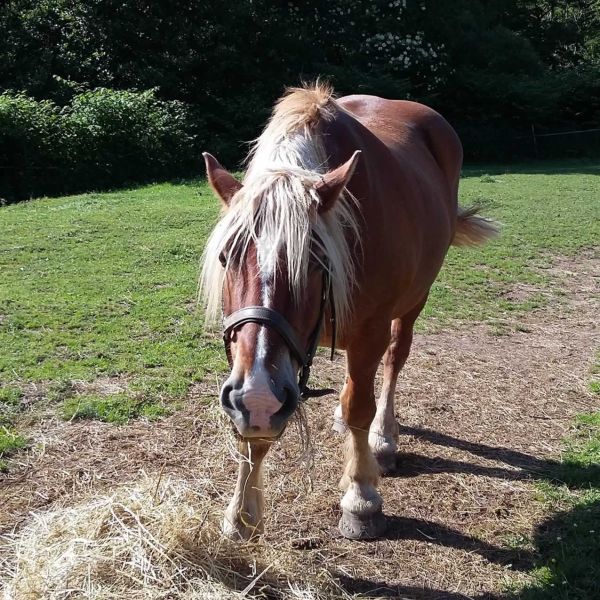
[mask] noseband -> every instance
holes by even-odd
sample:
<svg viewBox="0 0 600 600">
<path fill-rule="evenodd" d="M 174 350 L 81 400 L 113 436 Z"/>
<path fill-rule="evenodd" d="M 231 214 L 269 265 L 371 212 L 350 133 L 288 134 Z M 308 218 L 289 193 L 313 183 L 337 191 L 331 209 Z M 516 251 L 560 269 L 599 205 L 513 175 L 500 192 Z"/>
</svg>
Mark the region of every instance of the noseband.
<svg viewBox="0 0 600 600">
<path fill-rule="evenodd" d="M 331 361 L 334 356 L 336 333 L 336 322 L 330 274 L 328 270 L 324 270 L 319 316 L 315 327 L 309 339 L 308 350 L 304 349 L 295 332 L 284 316 L 272 309 L 264 306 L 247 306 L 236 311 L 223 319 L 223 337 L 227 358 L 231 367 L 233 362 L 230 349 L 232 332 L 248 323 L 254 323 L 266 326 L 276 331 L 284 341 L 293 356 L 300 365 L 300 371 L 298 383 L 301 398 L 319 397 L 327 394 L 334 393 L 333 389 L 310 390 L 307 386 L 313 359 L 317 349 L 324 318 L 326 305 L 328 300 L 330 307 L 332 332 L 331 355 Z"/>
</svg>

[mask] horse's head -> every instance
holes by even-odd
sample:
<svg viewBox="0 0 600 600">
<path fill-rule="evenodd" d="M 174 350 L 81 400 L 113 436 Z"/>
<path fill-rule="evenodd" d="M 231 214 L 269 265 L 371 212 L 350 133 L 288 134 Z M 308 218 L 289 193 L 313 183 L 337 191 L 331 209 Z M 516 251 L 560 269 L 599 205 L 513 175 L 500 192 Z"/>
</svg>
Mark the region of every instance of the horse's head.
<svg viewBox="0 0 600 600">
<path fill-rule="evenodd" d="M 347 245 L 333 238 L 322 220 L 333 207 L 353 173 L 358 157 L 356 152 L 350 160 L 336 169 L 322 175 L 271 171 L 267 176 L 242 185 L 209 154 L 204 154 L 210 185 L 224 206 L 224 215 L 209 240 L 204 259 L 203 284 L 208 290 L 209 312 L 220 299 L 224 318 L 225 344 L 232 371 L 221 389 L 220 400 L 241 436 L 249 438 L 276 438 L 284 429 L 287 421 L 297 408 L 300 396 L 298 373 L 302 371 L 313 345 L 317 343 L 324 308 L 323 299 L 330 278 L 345 260 L 338 247 L 347 254 Z"/>
</svg>

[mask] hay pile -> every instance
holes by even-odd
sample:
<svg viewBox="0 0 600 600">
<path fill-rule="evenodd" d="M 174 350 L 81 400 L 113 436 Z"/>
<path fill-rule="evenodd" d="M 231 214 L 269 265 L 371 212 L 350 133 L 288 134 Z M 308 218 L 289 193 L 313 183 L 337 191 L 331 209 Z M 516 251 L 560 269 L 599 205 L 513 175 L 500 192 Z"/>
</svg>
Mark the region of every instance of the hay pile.
<svg viewBox="0 0 600 600">
<path fill-rule="evenodd" d="M 111 496 L 92 497 L 88 501 L 49 512 L 34 512 L 29 523 L 16 534 L 3 540 L 0 550 L 9 550 L 8 557 L 0 566 L 0 579 L 5 600 L 25 600 L 41 598 L 139 599 L 262 598 L 347 598 L 324 565 L 307 563 L 299 557 L 263 544 L 234 544 L 221 535 L 209 490 L 180 480 L 144 478 L 139 484 L 121 487 Z"/>
</svg>

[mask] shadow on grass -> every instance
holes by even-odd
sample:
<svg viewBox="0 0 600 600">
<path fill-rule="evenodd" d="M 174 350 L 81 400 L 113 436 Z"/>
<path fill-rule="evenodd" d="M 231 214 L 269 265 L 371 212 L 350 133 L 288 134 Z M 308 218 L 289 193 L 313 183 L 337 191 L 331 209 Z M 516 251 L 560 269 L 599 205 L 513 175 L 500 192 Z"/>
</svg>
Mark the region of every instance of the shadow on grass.
<svg viewBox="0 0 600 600">
<path fill-rule="evenodd" d="M 544 522 L 537 528 L 533 541 L 539 553 L 537 582 L 516 595 L 507 596 L 507 600 L 587 600 L 600 599 L 600 492 L 596 499 L 589 502 L 583 502 L 570 510 L 559 512 Z"/>
<path fill-rule="evenodd" d="M 344 575 L 340 575 L 338 580 L 342 588 L 349 593 L 358 595 L 358 598 L 388 598 L 420 600 L 494 600 L 498 597 L 491 595 L 487 595 L 472 597 L 460 593 L 422 587 L 401 585 L 393 586 L 388 585 L 383 582 L 376 582 L 365 579 L 357 578 L 352 578 Z"/>
<path fill-rule="evenodd" d="M 393 586 L 383 582 L 351 577 L 340 574 L 337 581 L 349 593 L 371 598 L 398 598 L 420 600 L 598 600 L 600 596 L 600 500 L 557 514 L 540 524 L 534 535 L 537 568 L 535 582 L 519 591 L 500 594 L 483 593 L 469 596 L 452 591 L 404 585 Z M 469 550 L 468 546 L 459 546 L 465 549 Z"/>
<path fill-rule="evenodd" d="M 600 600 L 600 489 L 600 464 L 582 465 L 568 459 L 563 462 L 540 459 L 515 450 L 473 443 L 423 428 L 400 426 L 400 434 L 416 436 L 433 444 L 457 448 L 479 456 L 503 462 L 510 468 L 483 467 L 466 462 L 426 457 L 414 454 L 399 454 L 396 476 L 409 477 L 432 472 L 460 472 L 509 479 L 531 479 L 554 484 L 562 484 L 579 491 L 573 507 L 556 513 L 538 525 L 532 539 L 535 552 L 497 547 L 436 523 L 394 516 L 388 517 L 390 526 L 385 535 L 386 539 L 413 539 L 477 553 L 490 562 L 510 566 L 515 570 L 528 571 L 533 569 L 532 583 L 518 591 L 495 594 L 486 593 L 470 596 L 451 591 L 403 585 L 393 586 L 383 582 L 351 577 L 342 573 L 338 576 L 340 584 L 347 592 L 371 597 L 431 600 Z"/>
<path fill-rule="evenodd" d="M 407 477 L 436 472 L 469 473 L 469 474 L 507 479 L 533 479 L 564 483 L 571 488 L 587 488 L 591 485 L 600 487 L 600 463 L 583 466 L 569 461 L 562 462 L 540 458 L 512 449 L 470 442 L 428 429 L 424 428 L 399 425 L 399 434 L 412 436 L 435 445 L 451 447 L 488 459 L 506 464 L 509 468 L 475 465 L 468 462 L 428 457 L 410 453 L 399 453 L 397 457 L 396 470 L 391 476 Z"/>
<path fill-rule="evenodd" d="M 600 600 L 600 501 L 594 501 L 554 515 L 539 525 L 534 535 L 535 555 L 525 554 L 526 562 L 521 563 L 520 568 L 532 560 L 531 567 L 535 568 L 535 582 L 519 591 L 500 594 L 483 593 L 472 596 L 446 590 L 400 585 L 395 586 L 362 578 L 354 578 L 340 574 L 337 579 L 347 593 L 383 598 L 401 598 L 421 600 Z M 510 552 L 463 536 L 453 539 L 453 534 L 441 526 L 442 538 L 439 542 L 454 547 L 477 552 L 489 560 L 500 562 L 510 556 Z M 417 532 L 424 525 L 393 518 L 392 529 L 399 524 L 401 530 L 406 526 L 406 538 L 417 539 Z M 424 533 L 439 535 L 438 525 L 428 524 Z"/>
<path fill-rule="evenodd" d="M 464 550 L 470 553 L 477 553 L 488 561 L 493 563 L 511 567 L 516 570 L 527 570 L 533 566 L 533 555 L 525 550 L 502 548 L 467 535 L 441 524 L 419 519 L 394 516 L 387 516 L 388 530 L 383 534 L 383 539 L 409 539 L 456 549 Z"/>
</svg>

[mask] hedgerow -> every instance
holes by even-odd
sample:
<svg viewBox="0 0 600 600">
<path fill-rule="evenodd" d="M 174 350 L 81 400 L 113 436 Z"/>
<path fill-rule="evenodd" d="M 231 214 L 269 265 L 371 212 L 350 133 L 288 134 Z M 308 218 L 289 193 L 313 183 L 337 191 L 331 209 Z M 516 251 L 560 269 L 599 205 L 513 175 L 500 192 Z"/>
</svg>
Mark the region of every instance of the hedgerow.
<svg viewBox="0 0 600 600">
<path fill-rule="evenodd" d="M 190 109 L 183 102 L 158 100 L 154 90 L 140 92 L 100 88 L 75 95 L 68 105 L 61 107 L 49 100 L 36 100 L 21 93 L 0 94 L 0 197 L 7 202 L 26 197 L 106 187 L 190 174 L 199 168 L 199 155 L 194 144 L 197 128 L 192 121 Z"/>
<path fill-rule="evenodd" d="M 32 194 L 61 192 L 91 186 L 108 186 L 155 177 L 173 177 L 201 173 L 200 150 L 213 151 L 223 163 L 233 168 L 248 150 L 246 142 L 257 136 L 284 87 L 320 77 L 330 80 L 340 95 L 359 93 L 421 101 L 440 111 L 460 133 L 467 162 L 598 154 L 600 134 L 584 134 L 534 140 L 531 134 L 599 128 L 600 116 L 600 6 L 597 0 L 329 0 L 301 1 L 241 0 L 234 2 L 187 0 L 153 3 L 137 0 L 5 0 L 0 16 L 0 92 L 11 92 L 3 100 L 6 117 L 0 133 L 0 198 L 22 198 Z"/>
</svg>

